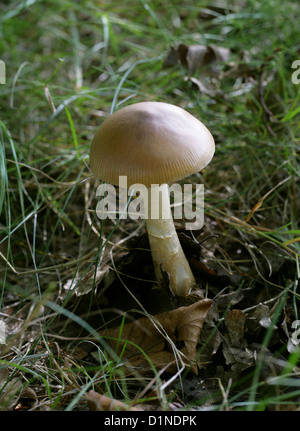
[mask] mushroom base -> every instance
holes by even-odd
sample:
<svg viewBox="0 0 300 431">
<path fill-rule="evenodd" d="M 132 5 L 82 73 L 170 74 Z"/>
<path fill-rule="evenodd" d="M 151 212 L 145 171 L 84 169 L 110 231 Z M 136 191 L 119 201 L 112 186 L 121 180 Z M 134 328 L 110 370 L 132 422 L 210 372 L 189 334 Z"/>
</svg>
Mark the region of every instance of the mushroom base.
<svg viewBox="0 0 300 431">
<path fill-rule="evenodd" d="M 153 219 L 149 218 L 146 220 L 146 224 L 156 276 L 159 284 L 162 282 L 164 271 L 168 274 L 170 281 L 170 286 L 175 295 L 182 296 L 187 296 L 196 283 L 192 272 L 188 262 L 180 244 L 174 224 L 171 211 L 167 219 Z M 170 207 L 169 193 L 167 185 L 164 185 L 162 198 L 165 202 L 166 198 Z"/>
</svg>

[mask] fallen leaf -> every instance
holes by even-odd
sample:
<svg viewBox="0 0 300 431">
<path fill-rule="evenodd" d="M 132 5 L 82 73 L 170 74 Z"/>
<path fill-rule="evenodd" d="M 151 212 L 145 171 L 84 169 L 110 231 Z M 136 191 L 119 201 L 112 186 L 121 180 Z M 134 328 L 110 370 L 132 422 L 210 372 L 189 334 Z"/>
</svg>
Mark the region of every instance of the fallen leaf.
<svg viewBox="0 0 300 431">
<path fill-rule="evenodd" d="M 144 317 L 126 324 L 121 328 L 110 328 L 100 332 L 100 334 L 117 354 L 122 356 L 122 361 L 128 361 L 128 366 L 143 369 L 151 369 L 149 361 L 159 370 L 168 365 L 168 372 L 175 372 L 179 369 L 175 359 L 185 366 L 192 366 L 192 371 L 197 375 L 196 353 L 196 349 L 203 323 L 212 304 L 211 299 L 202 299 L 188 306 L 180 307 L 174 310 L 158 314 L 154 316 Z"/>
<path fill-rule="evenodd" d="M 254 335 L 257 337 L 259 333 L 261 333 L 262 328 L 268 328 L 270 327 L 272 323 L 271 312 L 268 306 L 269 305 L 263 304 L 261 303 L 256 305 L 255 309 L 248 313 L 247 324 L 247 333 L 252 336 Z M 277 329 L 276 325 L 274 329 Z"/>
<path fill-rule="evenodd" d="M 259 304 L 255 310 L 253 314 L 253 317 L 258 321 L 259 325 L 263 327 L 263 328 L 267 328 L 271 326 L 272 322 L 270 314 L 270 311 L 268 306 L 263 304 Z"/>
<path fill-rule="evenodd" d="M 235 309 L 228 312 L 225 317 L 225 324 L 228 330 L 229 337 L 232 345 L 235 346 L 239 346 L 243 343 L 244 329 L 246 319 L 246 315 L 245 314 L 242 310 Z"/>
<path fill-rule="evenodd" d="M 210 62 L 207 58 L 208 47 L 203 45 L 192 45 L 188 46 L 184 44 L 180 44 L 177 49 L 179 56 L 180 61 L 182 65 L 188 69 L 188 75 L 191 76 L 199 69 Z"/>
<path fill-rule="evenodd" d="M 231 52 L 229 48 L 222 47 L 212 44 L 207 47 L 212 51 L 212 52 L 214 56 L 213 61 L 220 62 L 228 62 L 230 58 Z"/>
<path fill-rule="evenodd" d="M 217 74 L 216 64 L 223 62 L 228 62 L 230 57 L 230 50 L 227 48 L 221 47 L 214 45 L 192 45 L 188 46 L 184 44 L 180 44 L 177 49 L 180 61 L 183 66 L 187 68 L 189 77 L 193 76 L 195 73 L 205 66 L 209 66 L 209 72 L 207 69 L 206 74 Z"/>
<path fill-rule="evenodd" d="M 249 349 L 248 348 L 242 349 L 238 347 L 228 346 L 230 345 L 224 345 L 223 349 L 223 353 L 226 360 L 226 364 L 233 364 L 237 363 L 246 365 L 248 367 L 252 365 L 253 364 L 254 356 L 253 352 Z"/>
<path fill-rule="evenodd" d="M 81 280 L 81 277 L 77 277 L 69 279 L 66 281 L 63 287 L 64 291 L 69 292 L 71 291 L 77 295 L 75 296 L 80 296 L 85 295 L 92 291 L 109 273 L 109 267 L 105 265 L 102 269 L 98 268 L 95 275 L 95 269 L 91 269 Z"/>
<path fill-rule="evenodd" d="M 193 77 L 186 78 L 195 85 L 201 93 L 205 94 L 213 98 L 220 94 L 219 90 L 214 88 L 213 86 L 203 82 L 205 82 L 205 79 L 198 79 L 194 77 Z"/>
</svg>

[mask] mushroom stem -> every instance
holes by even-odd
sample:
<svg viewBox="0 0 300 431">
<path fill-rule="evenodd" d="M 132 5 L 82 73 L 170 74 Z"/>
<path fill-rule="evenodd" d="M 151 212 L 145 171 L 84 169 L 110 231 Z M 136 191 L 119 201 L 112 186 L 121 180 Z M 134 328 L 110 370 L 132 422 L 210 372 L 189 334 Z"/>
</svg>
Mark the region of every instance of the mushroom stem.
<svg viewBox="0 0 300 431">
<path fill-rule="evenodd" d="M 167 184 L 163 184 L 159 188 L 161 195 L 160 203 L 157 199 L 152 199 L 153 193 L 151 193 L 151 206 L 148 206 L 149 210 L 148 217 L 146 221 L 146 225 L 153 259 L 156 277 L 160 285 L 163 277 L 163 272 L 167 272 L 170 279 L 170 286 L 175 295 L 182 296 L 187 296 L 192 288 L 195 286 L 195 280 L 188 262 L 182 249 L 174 224 L 170 206 L 169 189 Z M 170 209 L 166 212 L 162 207 Z"/>
</svg>

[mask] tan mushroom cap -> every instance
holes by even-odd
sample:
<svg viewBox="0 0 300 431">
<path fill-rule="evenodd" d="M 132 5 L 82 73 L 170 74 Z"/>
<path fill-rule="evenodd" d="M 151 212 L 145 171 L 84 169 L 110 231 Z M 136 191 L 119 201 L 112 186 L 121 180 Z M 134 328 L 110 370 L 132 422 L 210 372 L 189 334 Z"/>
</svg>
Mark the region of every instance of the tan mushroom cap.
<svg viewBox="0 0 300 431">
<path fill-rule="evenodd" d="M 214 140 L 208 129 L 198 120 L 183 109 L 171 104 L 159 102 L 142 102 L 124 107 L 110 116 L 100 125 L 93 139 L 90 151 L 90 166 L 93 173 L 108 184 L 118 185 L 120 176 L 127 176 L 127 182 L 128 186 L 139 183 L 149 187 L 153 184 L 171 183 L 198 172 L 208 164 L 213 156 L 215 148 Z"/>
</svg>

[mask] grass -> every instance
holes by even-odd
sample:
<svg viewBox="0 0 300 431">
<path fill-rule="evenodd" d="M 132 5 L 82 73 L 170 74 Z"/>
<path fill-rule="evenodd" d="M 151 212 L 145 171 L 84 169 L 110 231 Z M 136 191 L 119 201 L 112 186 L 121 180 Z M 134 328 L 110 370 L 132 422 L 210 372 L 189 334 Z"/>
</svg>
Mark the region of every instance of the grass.
<svg viewBox="0 0 300 431">
<path fill-rule="evenodd" d="M 300 54 L 298 22 L 300 11 L 297 1 L 234 2 L 222 9 L 212 9 L 213 1 L 169 1 L 101 2 L 38 1 L 6 2 L 0 6 L 0 59 L 6 63 L 6 84 L 0 86 L 0 317 L 7 327 L 7 344 L 1 346 L 0 373 L 0 398 L 3 409 L 26 409 L 79 410 L 86 409 L 85 395 L 90 389 L 101 390 L 109 396 L 130 401 L 149 384 L 155 387 L 157 403 L 164 409 L 170 408 L 170 386 L 180 398 L 185 391 L 189 375 L 181 375 L 176 386 L 166 384 L 158 372 L 153 380 L 141 375 L 126 376 L 118 358 L 110 359 L 96 330 L 102 326 L 101 310 L 92 326 L 86 319 L 88 310 L 93 317 L 93 291 L 98 276 L 97 267 L 113 266 L 128 237 L 143 230 L 143 226 L 123 222 L 115 225 L 101 224 L 95 215 L 97 181 L 89 170 L 88 157 L 91 138 L 103 118 L 126 104 L 148 100 L 166 101 L 183 107 L 205 123 L 215 137 L 216 151 L 213 161 L 204 172 L 192 179 L 205 184 L 205 233 L 218 236 L 203 243 L 203 256 L 208 266 L 220 265 L 226 274 L 238 277 L 238 286 L 230 289 L 243 292 L 244 300 L 236 307 L 253 311 L 262 301 L 270 309 L 271 325 L 252 340 L 261 346 L 257 361 L 234 382 L 220 348 L 208 367 L 201 370 L 199 379 L 217 382 L 212 401 L 213 409 L 257 410 L 299 408 L 299 350 L 292 352 L 287 349 L 291 334 L 291 323 L 299 318 L 299 153 L 299 106 L 300 86 L 293 84 L 291 64 Z M 180 64 L 163 67 L 168 51 L 181 43 L 223 46 L 231 50 L 231 64 L 218 65 L 225 77 L 218 83 L 221 93 L 220 99 L 201 93 L 187 77 L 187 70 Z M 184 406 L 205 408 L 208 397 L 201 392 Z M 73 292 L 84 293 L 84 289 L 90 289 L 84 309 Z M 225 75 L 231 65 L 246 64 L 234 74 Z M 211 19 L 200 18 L 204 9 L 213 10 Z M 220 296 L 219 292 L 206 285 L 211 298 Z M 218 376 L 216 365 L 224 368 L 224 381 Z M 265 370 L 266 350 L 270 367 Z M 223 326 L 222 315 L 216 330 Z M 289 331 L 289 337 L 283 330 L 284 323 Z"/>
</svg>

